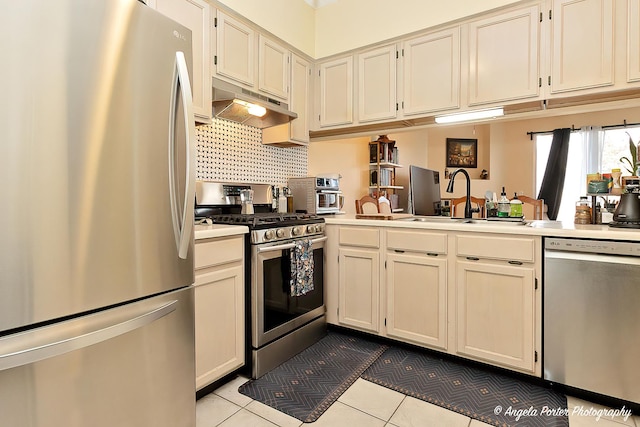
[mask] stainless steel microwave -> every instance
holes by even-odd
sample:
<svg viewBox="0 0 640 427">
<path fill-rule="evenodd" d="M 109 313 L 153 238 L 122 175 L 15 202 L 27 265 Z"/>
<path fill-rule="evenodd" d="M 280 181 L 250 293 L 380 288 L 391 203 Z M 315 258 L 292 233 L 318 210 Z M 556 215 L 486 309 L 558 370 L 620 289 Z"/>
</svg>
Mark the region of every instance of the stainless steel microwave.
<svg viewBox="0 0 640 427">
<path fill-rule="evenodd" d="M 332 176 L 317 176 L 319 177 L 290 178 L 288 182 L 293 198 L 293 203 L 294 211 L 312 214 L 331 214 L 340 213 L 344 203 L 344 197 L 339 188 L 339 179 Z"/>
</svg>

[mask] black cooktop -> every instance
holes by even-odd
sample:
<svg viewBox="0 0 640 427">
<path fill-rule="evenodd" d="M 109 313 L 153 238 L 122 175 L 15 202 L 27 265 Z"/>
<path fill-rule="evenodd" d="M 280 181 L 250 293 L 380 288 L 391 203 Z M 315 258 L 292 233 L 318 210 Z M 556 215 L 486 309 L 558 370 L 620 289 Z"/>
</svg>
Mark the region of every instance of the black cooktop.
<svg viewBox="0 0 640 427">
<path fill-rule="evenodd" d="M 219 224 L 244 225 L 252 229 L 258 229 L 273 228 L 305 224 L 320 223 L 324 222 L 324 218 L 318 216 L 313 214 L 299 213 L 257 213 L 248 215 L 244 214 L 222 214 L 209 216 L 212 222 Z"/>
</svg>

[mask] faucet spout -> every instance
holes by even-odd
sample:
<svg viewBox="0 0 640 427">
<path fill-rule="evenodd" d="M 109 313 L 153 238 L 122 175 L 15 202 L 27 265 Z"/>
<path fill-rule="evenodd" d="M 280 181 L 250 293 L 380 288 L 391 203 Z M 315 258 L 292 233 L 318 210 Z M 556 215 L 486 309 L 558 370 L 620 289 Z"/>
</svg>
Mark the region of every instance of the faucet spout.
<svg viewBox="0 0 640 427">
<path fill-rule="evenodd" d="M 450 180 L 446 192 L 453 193 L 454 187 L 454 181 L 455 177 L 458 173 L 462 173 L 466 178 L 466 197 L 464 215 L 464 219 L 472 218 L 471 198 L 470 189 L 470 178 L 468 173 L 465 169 L 459 168 L 450 175 Z"/>
</svg>

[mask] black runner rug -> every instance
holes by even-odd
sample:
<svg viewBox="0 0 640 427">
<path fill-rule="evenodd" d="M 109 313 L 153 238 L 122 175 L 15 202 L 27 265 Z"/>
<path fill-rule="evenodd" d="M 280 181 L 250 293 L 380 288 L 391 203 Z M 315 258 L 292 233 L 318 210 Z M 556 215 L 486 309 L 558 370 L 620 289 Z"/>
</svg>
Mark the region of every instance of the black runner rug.
<svg viewBox="0 0 640 427">
<path fill-rule="evenodd" d="M 363 339 L 331 331 L 323 339 L 256 380 L 252 380 L 240 386 L 239 392 L 300 420 L 304 422 L 314 422 L 363 373 L 388 347 Z"/>
<path fill-rule="evenodd" d="M 488 370 L 438 358 L 426 353 L 391 347 L 363 373 L 362 378 L 372 382 L 492 425 L 501 426 L 539 426 L 568 427 L 567 401 L 565 396 L 552 390 Z"/>
</svg>

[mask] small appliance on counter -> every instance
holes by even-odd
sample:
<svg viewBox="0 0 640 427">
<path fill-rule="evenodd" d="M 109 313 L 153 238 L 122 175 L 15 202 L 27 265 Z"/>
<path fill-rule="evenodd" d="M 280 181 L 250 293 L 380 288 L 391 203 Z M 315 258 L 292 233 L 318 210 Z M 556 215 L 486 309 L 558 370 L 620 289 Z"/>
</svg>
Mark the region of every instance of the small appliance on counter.
<svg viewBox="0 0 640 427">
<path fill-rule="evenodd" d="M 293 208 L 295 212 L 314 214 L 336 214 L 343 213 L 341 210 L 344 204 L 344 198 L 339 188 L 340 174 L 328 174 L 322 176 L 298 178 L 289 178 L 289 187 L 293 200 Z"/>
<path fill-rule="evenodd" d="M 613 221 L 609 223 L 609 227 L 620 228 L 640 228 L 640 190 L 636 188 L 629 192 L 623 193 L 620 197 L 620 201 L 613 215 Z"/>
</svg>

